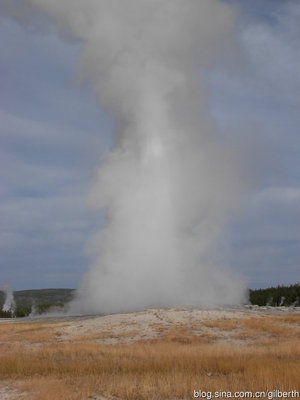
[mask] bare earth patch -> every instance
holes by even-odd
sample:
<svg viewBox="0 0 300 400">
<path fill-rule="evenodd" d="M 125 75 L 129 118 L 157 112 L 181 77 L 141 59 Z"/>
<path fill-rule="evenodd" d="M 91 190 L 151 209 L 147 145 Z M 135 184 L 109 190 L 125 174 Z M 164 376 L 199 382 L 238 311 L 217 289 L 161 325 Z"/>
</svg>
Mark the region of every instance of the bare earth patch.
<svg viewBox="0 0 300 400">
<path fill-rule="evenodd" d="M 152 309 L 140 312 L 102 316 L 12 320 L 0 322 L 0 399 L 42 399 L 91 399 L 98 400 L 113 399 L 193 399 L 193 389 L 211 390 L 286 390 L 299 389 L 300 363 L 300 311 L 292 308 L 245 307 L 207 310 L 199 309 Z"/>
</svg>

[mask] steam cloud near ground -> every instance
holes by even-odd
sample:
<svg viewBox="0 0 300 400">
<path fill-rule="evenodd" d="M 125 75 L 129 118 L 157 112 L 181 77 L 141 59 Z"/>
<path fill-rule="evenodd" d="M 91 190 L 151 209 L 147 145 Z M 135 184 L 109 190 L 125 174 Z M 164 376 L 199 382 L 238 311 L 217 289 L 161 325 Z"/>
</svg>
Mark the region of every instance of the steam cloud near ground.
<svg viewBox="0 0 300 400">
<path fill-rule="evenodd" d="M 107 210 L 107 225 L 93 240 L 94 263 L 86 274 L 71 307 L 71 312 L 114 312 L 162 306 L 209 306 L 241 303 L 245 298 L 245 285 L 230 274 L 214 266 L 212 252 L 226 222 L 238 204 L 240 185 L 238 170 L 233 154 L 218 133 L 210 116 L 202 71 L 212 67 L 232 44 L 235 25 L 235 9 L 217 0 L 164 0 L 76 0 L 29 0 L 28 4 L 40 11 L 45 12 L 56 22 L 58 29 L 63 35 L 72 36 L 83 42 L 79 67 L 81 78 L 90 81 L 97 94 L 101 106 L 108 111 L 115 121 L 117 146 L 100 165 L 90 198 L 91 205 Z"/>
<path fill-rule="evenodd" d="M 14 297 L 13 292 L 9 286 L 6 286 L 4 287 L 5 299 L 2 309 L 3 312 L 11 313 L 11 315 L 14 315 L 16 307 L 16 305 Z"/>
</svg>

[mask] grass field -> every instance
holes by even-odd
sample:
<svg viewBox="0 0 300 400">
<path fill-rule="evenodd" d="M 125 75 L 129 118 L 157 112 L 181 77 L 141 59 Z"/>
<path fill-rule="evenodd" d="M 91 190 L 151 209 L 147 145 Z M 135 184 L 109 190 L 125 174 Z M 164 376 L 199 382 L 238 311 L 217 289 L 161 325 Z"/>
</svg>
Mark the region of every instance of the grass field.
<svg viewBox="0 0 300 400">
<path fill-rule="evenodd" d="M 293 389 L 300 390 L 300 345 L 299 336 L 300 312 L 280 315 L 264 315 L 250 314 L 222 317 L 222 312 L 213 318 L 209 316 L 178 321 L 167 319 L 167 312 L 154 323 L 151 319 L 149 324 L 155 331 L 155 336 L 143 338 L 138 336 L 142 320 L 140 315 L 136 322 L 129 320 L 129 329 L 124 329 L 125 315 L 121 321 L 104 325 L 99 318 L 99 328 L 84 330 L 86 320 L 76 321 L 77 327 L 73 330 L 72 321 L 49 321 L 0 323 L 0 381 L 8 387 L 18 389 L 19 398 L 43 400 L 58 399 L 150 399 L 192 399 L 194 390 L 215 391 L 239 391 L 250 390 L 254 392 L 279 389 L 288 391 Z"/>
</svg>

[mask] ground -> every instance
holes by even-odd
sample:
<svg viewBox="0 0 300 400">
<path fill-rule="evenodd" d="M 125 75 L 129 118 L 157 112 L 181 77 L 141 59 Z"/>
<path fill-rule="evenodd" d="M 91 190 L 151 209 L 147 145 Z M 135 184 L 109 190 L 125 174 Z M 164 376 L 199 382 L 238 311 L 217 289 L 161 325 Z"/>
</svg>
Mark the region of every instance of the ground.
<svg viewBox="0 0 300 400">
<path fill-rule="evenodd" d="M 209 310 L 197 309 L 152 309 L 136 313 L 83 317 L 54 317 L 0 321 L 0 399 L 34 399 L 38 400 L 95 399 L 99 400 L 114 399 L 140 400 L 153 399 L 191 399 L 199 391 L 245 391 L 300 390 L 300 309 L 283 307 L 278 308 L 249 306 L 237 308 L 222 308 Z"/>
</svg>

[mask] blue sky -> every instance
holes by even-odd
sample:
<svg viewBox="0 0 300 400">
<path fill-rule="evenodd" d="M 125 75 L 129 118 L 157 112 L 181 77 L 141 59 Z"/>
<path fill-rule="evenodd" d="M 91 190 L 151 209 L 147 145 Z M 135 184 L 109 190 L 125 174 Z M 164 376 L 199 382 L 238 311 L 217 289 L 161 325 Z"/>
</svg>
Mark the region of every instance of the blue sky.
<svg viewBox="0 0 300 400">
<path fill-rule="evenodd" d="M 52 287 L 76 287 L 89 264 L 88 244 L 92 236 L 104 223 L 103 212 L 89 209 L 87 199 L 96 168 L 104 154 L 112 148 L 113 121 L 98 105 L 90 88 L 79 84 L 75 74 L 80 44 L 72 41 L 62 41 L 49 21 L 35 25 L 21 26 L 13 20 L 4 16 L 0 20 L 0 221 L 0 286 L 9 283 L 14 289 Z M 210 98 L 211 112 L 220 130 L 236 148 L 241 160 L 242 173 L 248 182 L 239 213 L 228 227 L 224 243 L 224 260 L 246 279 L 251 288 L 299 282 L 300 244 L 300 119 L 299 115 L 300 91 L 300 3 L 293 1 L 259 1 L 227 1 L 239 5 L 240 11 L 236 40 L 237 52 L 207 74 L 207 82 Z"/>
</svg>

